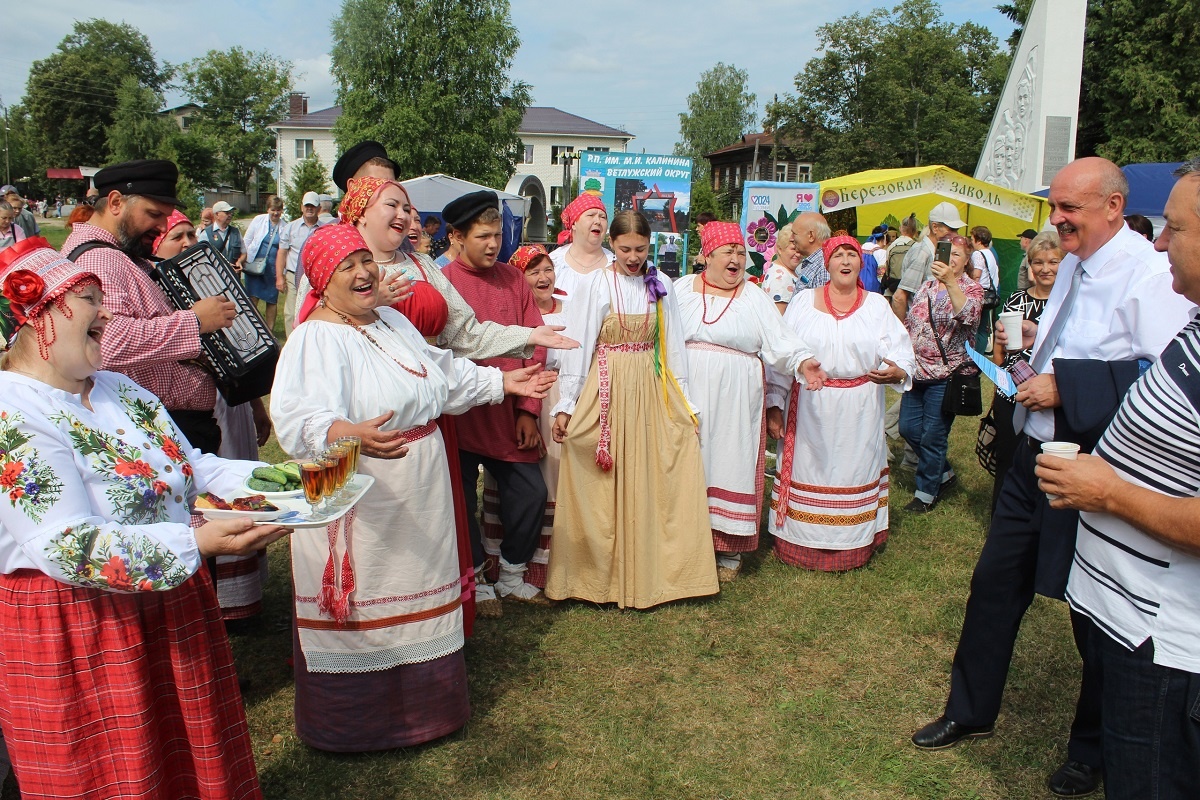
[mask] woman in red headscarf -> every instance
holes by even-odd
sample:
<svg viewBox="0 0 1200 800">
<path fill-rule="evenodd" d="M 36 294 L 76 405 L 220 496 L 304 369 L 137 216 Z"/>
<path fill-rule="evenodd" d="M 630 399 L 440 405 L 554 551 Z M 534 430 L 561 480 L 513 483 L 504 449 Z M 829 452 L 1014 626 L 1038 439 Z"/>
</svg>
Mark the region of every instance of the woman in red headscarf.
<svg viewBox="0 0 1200 800">
<path fill-rule="evenodd" d="M 559 247 L 549 254 L 555 267 L 557 288 L 567 296 L 572 295 L 583 277 L 611 265 L 614 260 L 614 254 L 602 246 L 608 219 L 605 207 L 600 197 L 584 192 L 564 208 L 561 214 L 563 229 L 558 238 Z"/>
<path fill-rule="evenodd" d="M 369 246 L 386 286 L 398 278 L 408 278 L 410 294 L 402 299 L 384 301 L 406 316 L 429 342 L 452 351 L 457 357 L 482 359 L 506 356 L 531 358 L 534 346 L 565 348 L 579 345 L 557 333 L 561 328 L 542 326 L 534 329 L 479 321 L 468 303 L 427 256 L 409 251 L 408 235 L 414 210 L 403 186 L 397 182 L 370 176 L 351 180 L 340 207 L 342 221 L 355 227 Z M 464 620 L 468 636 L 472 631 L 475 609 L 472 578 L 483 578 L 474 575 L 467 522 L 465 499 L 459 471 L 457 437 L 451 417 L 438 422 L 446 440 L 462 562 L 463 589 L 466 606 Z M 502 614 L 498 600 L 481 609 L 481 615 L 495 617 Z M 301 278 L 301 292 L 308 291 L 308 284 Z"/>
<path fill-rule="evenodd" d="M 498 403 L 505 393 L 544 397 L 555 376 L 533 367 L 502 373 L 429 345 L 410 321 L 390 307 L 376 308 L 380 274 L 369 247 L 354 226 L 342 224 L 320 228 L 308 239 L 301 258 L 314 288 L 302 300 L 298 324 L 281 352 L 271 399 L 271 413 L 282 448 L 298 457 L 313 457 L 340 436 L 358 436 L 363 443 L 359 471 L 376 479 L 342 533 L 333 525 L 327 537 L 300 537 L 294 541 L 296 726 L 302 741 L 321 750 L 355 752 L 410 746 L 435 739 L 460 728 L 468 718 L 460 574 L 447 450 L 434 420 L 482 403 Z"/>
<path fill-rule="evenodd" d="M 907 332 L 881 295 L 866 291 L 858 277 L 863 263 L 860 244 L 851 236 L 837 236 L 825 241 L 823 252 L 830 279 L 824 287 L 799 292 L 788 306 L 782 322 L 813 350 L 827 375 L 821 392 L 803 392 L 793 375 L 769 370 L 768 427 L 771 436 L 781 440 L 769 518 L 776 556 L 785 563 L 814 570 L 841 571 L 862 567 L 888 538 L 888 452 L 883 431 L 887 383 L 907 391 L 915 369 L 912 346 Z"/>
<path fill-rule="evenodd" d="M 212 584 L 202 568 L 204 558 L 257 551 L 287 532 L 271 523 L 256 527 L 248 520 L 220 520 L 193 527 L 190 506 L 202 491 L 232 497 L 257 463 L 226 460 L 191 448 L 157 398 L 121 374 L 101 371 L 101 343 L 109 320 L 98 278 L 63 258 L 43 239 L 33 238 L 0 253 L 0 284 L 4 298 L 4 336 L 12 344 L 0 363 L 0 390 L 5 398 L 0 417 L 0 488 L 5 494 L 0 515 L 0 721 L 24 798 L 130 798 L 201 797 L 219 800 L 262 798 L 232 656 Z"/>
<path fill-rule="evenodd" d="M 741 567 L 741 553 L 757 551 L 763 494 L 764 454 L 766 443 L 764 364 L 801 381 L 809 390 L 819 390 L 824 376 L 810 349 L 784 325 L 770 298 L 757 286 L 745 280 L 746 252 L 741 228 L 735 223 L 714 221 L 705 225 L 701 234 L 701 253 L 707 265 L 702 273 L 682 277 L 674 283 L 687 350 L 691 397 L 699 409 L 701 446 L 707 484 L 709 520 L 717 559 L 718 580 L 733 581 Z"/>
</svg>

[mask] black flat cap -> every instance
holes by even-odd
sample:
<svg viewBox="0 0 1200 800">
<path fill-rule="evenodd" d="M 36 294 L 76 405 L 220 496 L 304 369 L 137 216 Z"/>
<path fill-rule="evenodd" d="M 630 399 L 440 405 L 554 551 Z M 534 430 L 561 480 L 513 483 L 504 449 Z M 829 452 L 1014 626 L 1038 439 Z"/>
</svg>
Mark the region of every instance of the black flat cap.
<svg viewBox="0 0 1200 800">
<path fill-rule="evenodd" d="M 1030 228 L 1025 230 L 1020 234 L 1020 238 L 1025 238 L 1032 239 L 1037 236 L 1037 231 Z"/>
<path fill-rule="evenodd" d="M 397 165 L 388 155 L 383 145 L 375 141 L 367 140 L 354 145 L 341 155 L 333 167 L 332 176 L 335 185 L 345 193 L 348 182 L 363 164 L 374 158 L 381 158 L 387 160 L 391 165 L 398 179 L 399 177 Z"/>
<path fill-rule="evenodd" d="M 444 222 L 456 230 L 463 231 L 467 229 L 472 221 L 489 208 L 499 210 L 499 198 L 495 191 L 487 190 L 481 190 L 461 196 L 447 204 L 443 210 L 442 215 Z"/>
<path fill-rule="evenodd" d="M 116 164 L 105 167 L 96 173 L 93 178 L 93 184 L 102 197 L 115 190 L 124 195 L 137 195 L 161 202 L 171 204 L 181 208 L 186 205 L 176 198 L 176 185 L 178 177 L 178 168 L 173 162 L 166 160 L 141 159 Z"/>
</svg>

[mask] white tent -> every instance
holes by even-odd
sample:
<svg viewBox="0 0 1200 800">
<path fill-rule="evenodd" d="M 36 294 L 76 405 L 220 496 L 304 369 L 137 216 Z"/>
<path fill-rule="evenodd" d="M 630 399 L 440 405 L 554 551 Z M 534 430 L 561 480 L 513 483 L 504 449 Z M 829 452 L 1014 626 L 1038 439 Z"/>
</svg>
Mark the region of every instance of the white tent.
<svg viewBox="0 0 1200 800">
<path fill-rule="evenodd" d="M 527 215 L 527 198 L 442 174 L 433 174 L 410 179 L 401 182 L 408 193 L 411 201 L 424 216 L 431 213 L 441 216 L 443 208 L 452 201 L 468 193 L 481 190 L 494 190 L 513 216 L 524 219 Z"/>
</svg>

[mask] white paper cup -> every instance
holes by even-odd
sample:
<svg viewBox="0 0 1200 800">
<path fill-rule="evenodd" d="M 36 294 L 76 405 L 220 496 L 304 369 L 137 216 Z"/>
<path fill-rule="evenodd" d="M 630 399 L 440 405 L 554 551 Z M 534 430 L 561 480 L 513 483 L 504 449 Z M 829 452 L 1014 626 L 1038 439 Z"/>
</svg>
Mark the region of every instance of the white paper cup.
<svg viewBox="0 0 1200 800">
<path fill-rule="evenodd" d="M 1080 449 L 1078 444 L 1067 442 L 1046 442 L 1041 445 L 1041 450 L 1044 455 L 1052 456 L 1062 458 L 1069 460 L 1076 460 Z M 1051 501 L 1056 500 L 1058 496 L 1046 492 L 1047 499 Z"/>
<path fill-rule="evenodd" d="M 1007 336 L 1006 351 L 1015 352 L 1023 350 L 1021 326 L 1024 317 L 1022 311 L 1009 311 L 998 314 L 998 320 L 1003 326 Z"/>
</svg>

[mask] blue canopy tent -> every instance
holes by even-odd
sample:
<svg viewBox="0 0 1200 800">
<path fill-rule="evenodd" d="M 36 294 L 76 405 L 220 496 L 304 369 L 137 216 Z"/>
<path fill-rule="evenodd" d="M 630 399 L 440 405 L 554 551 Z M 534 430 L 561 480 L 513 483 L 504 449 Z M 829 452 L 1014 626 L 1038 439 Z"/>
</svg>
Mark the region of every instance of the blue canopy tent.
<svg viewBox="0 0 1200 800">
<path fill-rule="evenodd" d="M 1169 195 L 1176 181 L 1173 172 L 1181 166 L 1181 161 L 1171 163 L 1141 163 L 1127 165 L 1121 168 L 1130 185 L 1130 196 L 1125 210 L 1126 214 L 1140 214 L 1147 217 L 1161 217 Z"/>
</svg>

